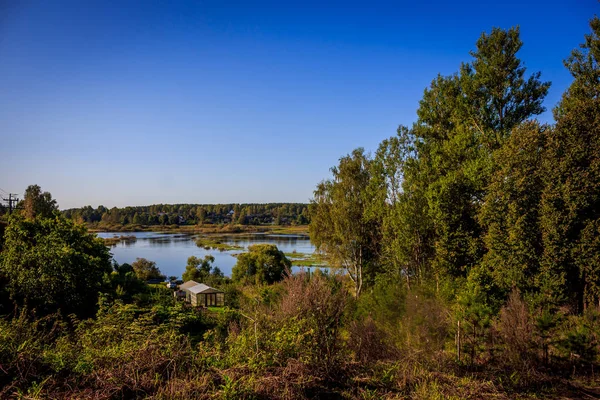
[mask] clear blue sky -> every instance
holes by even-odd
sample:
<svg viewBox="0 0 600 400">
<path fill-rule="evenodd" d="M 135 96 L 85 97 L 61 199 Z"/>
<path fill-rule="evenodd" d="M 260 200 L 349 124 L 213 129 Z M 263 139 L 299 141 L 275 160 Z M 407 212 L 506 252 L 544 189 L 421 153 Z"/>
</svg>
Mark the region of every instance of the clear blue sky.
<svg viewBox="0 0 600 400">
<path fill-rule="evenodd" d="M 449 74 L 457 70 L 483 31 L 520 25 L 524 46 L 520 54 L 530 72 L 541 70 L 543 79 L 553 83 L 545 104 L 549 111 L 539 119 L 551 122 L 550 111 L 572 79 L 561 62 L 589 31 L 588 22 L 600 9 L 597 0 L 533 1 L 449 1 L 369 2 L 280 1 L 84 1 L 0 0 L 0 189 L 20 193 L 33 182 L 52 193 L 62 208 L 103 204 L 107 207 L 159 203 L 304 202 L 341 156 L 360 146 L 373 152 L 381 140 L 394 134 L 399 124 L 411 124 L 424 89 L 438 73 Z"/>
</svg>

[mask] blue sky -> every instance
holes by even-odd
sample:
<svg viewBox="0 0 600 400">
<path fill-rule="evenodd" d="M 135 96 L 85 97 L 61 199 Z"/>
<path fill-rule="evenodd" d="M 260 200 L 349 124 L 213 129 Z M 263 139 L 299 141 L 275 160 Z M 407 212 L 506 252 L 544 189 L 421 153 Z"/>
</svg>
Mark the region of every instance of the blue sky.
<svg viewBox="0 0 600 400">
<path fill-rule="evenodd" d="M 0 190 L 22 194 L 27 185 L 36 183 L 53 194 L 62 208 L 92 205 L 118 206 L 163 203 L 308 202 L 316 183 L 329 176 L 329 169 L 343 155 L 360 146 L 374 152 L 381 140 L 394 134 L 399 124 L 412 125 L 423 91 L 437 74 L 456 72 L 482 32 L 519 25 L 524 46 L 520 54 L 529 72 L 538 71 L 553 84 L 545 103 L 548 110 L 540 119 L 551 123 L 551 110 L 572 79 L 561 62 L 589 31 L 588 22 L 600 9 L 597 0 L 541 1 L 318 2 L 206 1 L 24 1 L 0 2 Z"/>
</svg>

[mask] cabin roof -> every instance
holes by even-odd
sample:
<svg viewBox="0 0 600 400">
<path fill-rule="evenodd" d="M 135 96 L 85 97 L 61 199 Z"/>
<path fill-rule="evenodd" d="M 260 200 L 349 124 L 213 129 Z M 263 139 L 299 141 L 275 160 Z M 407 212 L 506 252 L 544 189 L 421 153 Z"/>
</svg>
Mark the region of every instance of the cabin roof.
<svg viewBox="0 0 600 400">
<path fill-rule="evenodd" d="M 207 293 L 223 293 L 223 292 L 217 289 L 208 286 L 204 284 L 199 284 L 197 285 L 189 288 L 188 290 L 189 292 L 194 294 Z"/>
<path fill-rule="evenodd" d="M 199 283 L 192 280 L 188 281 L 187 281 L 179 286 L 179 289 L 182 290 L 189 289 L 189 288 L 194 286 L 199 285 Z"/>
</svg>

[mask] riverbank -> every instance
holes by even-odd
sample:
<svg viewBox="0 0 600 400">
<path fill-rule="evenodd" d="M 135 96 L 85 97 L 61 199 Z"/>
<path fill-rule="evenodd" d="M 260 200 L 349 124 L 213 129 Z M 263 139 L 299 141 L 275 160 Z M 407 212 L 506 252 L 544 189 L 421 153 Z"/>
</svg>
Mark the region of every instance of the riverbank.
<svg viewBox="0 0 600 400">
<path fill-rule="evenodd" d="M 229 235 L 253 233 L 299 235 L 308 236 L 308 225 L 295 225 L 291 226 L 285 225 L 239 225 L 235 224 L 219 225 L 206 224 L 202 225 L 149 225 L 129 224 L 125 225 L 105 223 L 91 223 L 86 225 L 90 232 L 151 232 L 182 233 L 212 235 L 213 234 L 220 235 L 225 234 Z"/>
<path fill-rule="evenodd" d="M 326 261 L 322 255 L 317 253 L 304 253 L 292 252 L 288 252 L 284 254 L 292 263 L 293 266 L 302 267 L 327 267 L 328 265 Z"/>
<path fill-rule="evenodd" d="M 108 238 L 103 238 L 105 246 L 113 246 L 121 242 L 131 243 L 136 241 L 137 237 L 134 235 L 124 235 L 116 236 Z"/>
</svg>

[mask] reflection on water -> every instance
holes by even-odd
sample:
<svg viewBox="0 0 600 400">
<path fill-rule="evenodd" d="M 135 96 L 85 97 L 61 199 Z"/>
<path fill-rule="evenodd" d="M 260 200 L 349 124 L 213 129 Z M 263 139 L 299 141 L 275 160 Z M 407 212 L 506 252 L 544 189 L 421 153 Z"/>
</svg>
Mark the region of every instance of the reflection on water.
<svg viewBox="0 0 600 400">
<path fill-rule="evenodd" d="M 240 236 L 224 236 L 217 238 L 225 243 L 242 247 L 244 250 L 223 251 L 215 250 L 207 250 L 196 246 L 195 240 L 198 235 L 188 234 L 172 234 L 156 232 L 133 232 L 126 235 L 135 235 L 137 240 L 133 242 L 120 242 L 109 249 L 117 263 L 132 263 L 137 257 L 149 259 L 156 262 L 162 273 L 168 276 L 181 276 L 185 269 L 187 258 L 193 255 L 200 258 L 210 254 L 216 259 L 214 265 L 219 267 L 226 275 L 231 276 L 231 271 L 237 260 L 231 255 L 245 251 L 250 245 L 263 243 L 274 244 L 283 252 L 313 253 L 315 249 L 307 236 L 299 235 L 285 235 L 251 234 Z M 102 232 L 97 234 L 100 238 L 109 238 L 124 234 L 119 232 Z"/>
</svg>

